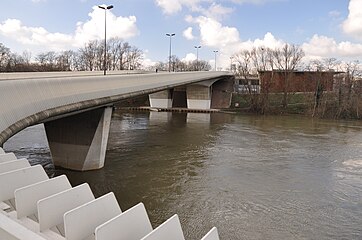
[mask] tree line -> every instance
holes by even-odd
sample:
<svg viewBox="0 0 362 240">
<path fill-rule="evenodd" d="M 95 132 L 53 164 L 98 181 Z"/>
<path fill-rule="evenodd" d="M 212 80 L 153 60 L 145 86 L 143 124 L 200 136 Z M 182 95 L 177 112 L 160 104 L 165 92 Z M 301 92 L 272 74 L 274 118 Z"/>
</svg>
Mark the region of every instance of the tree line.
<svg viewBox="0 0 362 240">
<path fill-rule="evenodd" d="M 87 43 L 76 51 L 72 50 L 68 50 L 59 52 L 52 51 L 42 52 L 33 57 L 31 52 L 25 51 L 20 54 L 11 52 L 4 44 L 0 43 L 0 72 L 26 72 L 49 71 L 95 71 L 104 69 L 104 41 L 93 40 Z M 113 38 L 107 41 L 107 55 L 106 64 L 108 70 L 135 70 L 145 68 L 142 64 L 144 54 L 142 50 L 118 38 Z M 171 71 L 177 72 L 182 71 L 207 71 L 211 69 L 211 65 L 206 60 L 183 61 L 174 54 L 171 58 Z M 148 67 L 148 70 L 169 71 L 169 59 L 163 62 L 161 61 L 152 66 Z"/>
<path fill-rule="evenodd" d="M 178 57 L 176 55 L 172 55 L 170 61 L 163 62 L 161 61 L 155 64 L 152 68 L 152 70 L 167 71 L 177 72 L 192 71 L 208 71 L 212 68 L 208 61 L 202 60 L 183 61 Z"/>
<path fill-rule="evenodd" d="M 31 52 L 25 51 L 21 54 L 11 52 L 4 44 L 0 43 L 0 72 L 20 72 L 53 71 L 90 71 L 103 70 L 104 56 L 104 42 L 96 40 L 94 40 L 87 43 L 76 51 L 70 50 L 58 52 L 52 51 L 45 52 L 38 54 L 33 58 Z M 106 61 L 107 69 L 112 70 L 133 70 L 141 68 L 143 57 L 143 51 L 118 38 L 113 38 L 107 41 L 107 54 Z M 35 58 L 35 62 L 31 60 Z"/>
<path fill-rule="evenodd" d="M 248 104 L 250 111 L 264 114 L 277 111 L 285 111 L 293 105 L 300 105 L 299 111 L 315 116 L 341 118 L 362 118 L 360 111 L 362 107 L 361 95 L 362 91 L 361 77 L 362 73 L 361 64 L 357 61 L 344 62 L 335 58 L 329 58 L 307 61 L 303 61 L 305 54 L 303 50 L 297 45 L 293 44 L 285 44 L 283 47 L 273 49 L 265 47 L 252 48 L 252 50 L 242 49 L 233 55 L 231 69 L 239 79 L 249 79 L 258 75 L 259 72 L 271 71 L 270 79 L 262 86 L 260 92 L 254 91 L 250 82 L 246 84 L 247 94 L 243 94 L 243 98 Z M 312 81 L 316 82 L 314 92 L 306 92 L 302 93 L 290 92 L 290 86 L 294 85 L 293 78 L 295 71 L 314 72 Z M 275 71 L 282 75 L 283 87 L 282 93 L 277 94 L 270 92 L 273 83 L 275 85 Z M 323 74 L 328 72 L 333 72 L 333 91 L 327 92 L 322 79 Z M 273 101 L 279 101 L 276 105 Z M 299 99 L 296 104 L 295 99 Z"/>
</svg>

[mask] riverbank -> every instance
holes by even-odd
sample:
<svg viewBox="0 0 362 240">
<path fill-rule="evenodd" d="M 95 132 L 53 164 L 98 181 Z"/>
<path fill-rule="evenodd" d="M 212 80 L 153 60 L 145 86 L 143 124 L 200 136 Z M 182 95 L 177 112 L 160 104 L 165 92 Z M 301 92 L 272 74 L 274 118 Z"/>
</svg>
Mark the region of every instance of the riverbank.
<svg viewBox="0 0 362 240">
<path fill-rule="evenodd" d="M 282 104 L 283 94 L 281 93 L 275 93 L 266 95 L 260 94 L 233 94 L 231 106 L 229 110 L 234 112 L 264 115 L 284 115 L 295 114 L 309 117 L 327 119 L 350 119 L 357 120 L 362 119 L 361 113 L 362 105 L 362 101 L 358 95 L 353 95 L 347 98 L 345 96 L 341 96 L 335 92 L 328 92 L 319 97 L 317 101 L 314 93 L 296 93 L 288 94 L 288 105 L 284 108 Z"/>
</svg>

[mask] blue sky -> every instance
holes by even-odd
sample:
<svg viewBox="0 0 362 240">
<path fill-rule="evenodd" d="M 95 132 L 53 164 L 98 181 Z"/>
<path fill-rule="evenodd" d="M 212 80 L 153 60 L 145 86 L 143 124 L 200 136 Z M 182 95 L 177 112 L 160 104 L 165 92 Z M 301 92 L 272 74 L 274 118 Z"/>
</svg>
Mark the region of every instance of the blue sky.
<svg viewBox="0 0 362 240">
<path fill-rule="evenodd" d="M 287 42 L 300 45 L 305 50 L 307 59 L 312 58 L 335 57 L 341 59 L 360 59 L 362 55 L 362 0 L 217 0 L 102 0 L 2 0 L 2 7 L 0 11 L 0 41 L 7 46 L 14 52 L 20 53 L 25 50 L 31 51 L 35 55 L 41 52 L 52 50 L 59 51 L 69 49 L 77 49 L 90 40 L 103 38 L 104 11 L 94 7 L 103 4 L 111 4 L 115 6 L 108 14 L 108 36 L 119 37 L 143 50 L 147 64 L 158 61 L 166 61 L 168 54 L 169 40 L 164 34 L 170 32 L 177 34 L 173 39 L 173 53 L 179 57 L 191 60 L 195 58 L 196 52 L 193 46 L 200 45 L 199 57 L 212 63 L 214 58 L 213 50 L 218 50 L 218 64 L 226 66 L 231 55 L 243 48 L 264 45 L 271 47 L 277 47 Z"/>
</svg>

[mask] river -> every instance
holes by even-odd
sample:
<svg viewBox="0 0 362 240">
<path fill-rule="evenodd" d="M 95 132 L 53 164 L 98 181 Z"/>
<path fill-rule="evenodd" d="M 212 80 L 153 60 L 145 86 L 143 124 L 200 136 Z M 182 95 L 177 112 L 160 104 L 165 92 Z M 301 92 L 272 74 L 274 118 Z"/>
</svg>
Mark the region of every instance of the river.
<svg viewBox="0 0 362 240">
<path fill-rule="evenodd" d="M 362 121 L 352 121 L 313 120 L 297 116 L 281 116 L 275 117 L 249 116 L 233 114 L 199 114 L 144 112 L 115 112 L 112 121 L 105 166 L 102 170 L 86 172 L 78 172 L 56 169 L 52 166 L 43 126 L 39 125 L 27 129 L 10 139 L 5 145 L 5 150 L 14 152 L 19 157 L 27 157 L 32 164 L 41 163 L 51 176 L 67 174 L 73 186 L 88 181 L 96 197 L 113 190 L 124 211 L 140 202 L 144 202 L 153 226 L 157 226 L 175 213 L 179 214 L 186 239 L 190 240 L 199 239 L 214 225 L 218 228 L 221 240 L 246 239 L 362 239 Z"/>
</svg>

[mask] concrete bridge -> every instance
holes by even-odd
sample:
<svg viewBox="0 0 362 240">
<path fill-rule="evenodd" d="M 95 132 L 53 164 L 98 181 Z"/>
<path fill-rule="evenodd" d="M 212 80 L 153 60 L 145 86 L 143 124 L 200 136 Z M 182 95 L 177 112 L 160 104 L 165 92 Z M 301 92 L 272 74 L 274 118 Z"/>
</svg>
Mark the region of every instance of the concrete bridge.
<svg viewBox="0 0 362 240">
<path fill-rule="evenodd" d="M 230 105 L 231 94 L 233 83 L 233 76 L 226 72 L 199 72 L 136 74 L 120 73 L 114 73 L 104 76 L 99 73 L 90 72 L 76 73 L 72 72 L 68 73 L 44 73 L 0 74 L 0 147 L 11 137 L 28 126 L 44 123 L 54 165 L 70 169 L 82 171 L 103 168 L 112 111 L 112 106 L 119 101 L 137 96 L 149 94 L 151 107 L 167 108 L 172 107 L 184 107 L 196 109 L 224 108 Z"/>
</svg>

